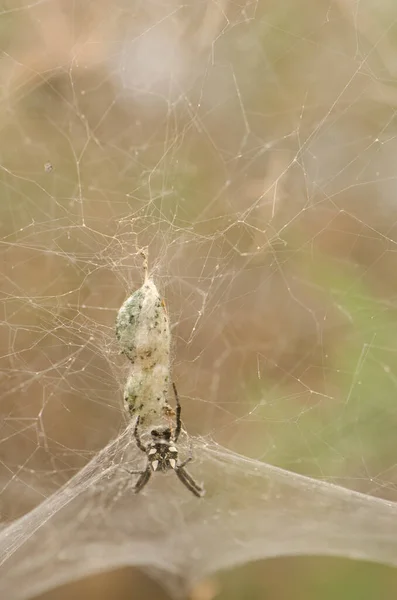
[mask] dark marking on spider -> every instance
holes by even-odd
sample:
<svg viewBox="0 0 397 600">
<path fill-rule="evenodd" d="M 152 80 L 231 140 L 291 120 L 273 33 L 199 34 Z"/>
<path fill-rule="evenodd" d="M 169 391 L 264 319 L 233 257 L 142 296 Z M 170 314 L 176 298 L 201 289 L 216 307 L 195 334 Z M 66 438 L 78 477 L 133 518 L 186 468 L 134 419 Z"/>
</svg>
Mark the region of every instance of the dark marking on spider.
<svg viewBox="0 0 397 600">
<path fill-rule="evenodd" d="M 188 458 L 181 462 L 178 459 L 178 450 L 176 445 L 180 434 L 182 425 L 181 418 L 181 406 L 175 384 L 173 383 L 173 388 L 176 401 L 176 420 L 175 429 L 173 433 L 170 427 L 160 427 L 151 430 L 151 441 L 146 445 L 142 442 L 139 432 L 140 416 L 138 416 L 134 430 L 134 436 L 137 446 L 147 457 L 147 464 L 145 470 L 141 471 L 128 471 L 128 473 L 140 475 L 134 487 L 135 493 L 139 493 L 147 484 L 153 472 L 158 471 L 164 473 L 173 469 L 180 480 L 195 496 L 200 497 L 204 496 L 205 492 L 204 488 L 198 484 L 188 472 L 185 467 L 193 458 L 191 446 Z"/>
</svg>

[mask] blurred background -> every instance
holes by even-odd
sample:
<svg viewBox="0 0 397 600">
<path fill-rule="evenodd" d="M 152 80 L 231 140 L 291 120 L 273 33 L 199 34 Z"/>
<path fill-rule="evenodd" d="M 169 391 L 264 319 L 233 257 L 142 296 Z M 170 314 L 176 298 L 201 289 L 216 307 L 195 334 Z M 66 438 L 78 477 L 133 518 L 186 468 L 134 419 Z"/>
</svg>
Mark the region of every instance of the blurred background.
<svg viewBox="0 0 397 600">
<path fill-rule="evenodd" d="M 140 249 L 149 246 L 149 267 L 165 298 L 173 327 L 174 376 L 183 401 L 185 422 L 190 434 L 207 436 L 234 451 L 303 474 L 393 501 L 397 500 L 397 277 L 396 127 L 397 7 L 391 0 L 305 0 L 175 1 L 44 0 L 35 2 L 1 2 L 0 117 L 1 352 L 0 505 L 4 524 L 26 513 L 59 488 L 119 431 L 125 422 L 121 399 L 127 369 L 114 340 L 114 316 L 127 295 L 142 284 Z M 191 599 L 233 598 L 310 599 L 396 598 L 397 576 L 392 568 L 318 557 L 298 557 L 248 565 L 199 584 Z M 162 598 L 161 588 L 135 571 L 123 571 L 97 576 L 41 596 L 47 600 L 70 598 Z"/>
</svg>

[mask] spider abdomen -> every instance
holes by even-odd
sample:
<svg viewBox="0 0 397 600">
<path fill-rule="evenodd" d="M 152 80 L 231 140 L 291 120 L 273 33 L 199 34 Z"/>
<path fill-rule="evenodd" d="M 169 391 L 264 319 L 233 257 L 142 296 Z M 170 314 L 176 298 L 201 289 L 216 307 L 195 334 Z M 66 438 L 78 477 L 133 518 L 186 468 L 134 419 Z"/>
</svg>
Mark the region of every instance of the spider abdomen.
<svg viewBox="0 0 397 600">
<path fill-rule="evenodd" d="M 177 465 L 178 450 L 175 446 L 165 439 L 158 442 L 150 447 L 147 453 L 152 470 L 162 472 L 164 473 L 171 469 L 175 469 Z"/>
</svg>

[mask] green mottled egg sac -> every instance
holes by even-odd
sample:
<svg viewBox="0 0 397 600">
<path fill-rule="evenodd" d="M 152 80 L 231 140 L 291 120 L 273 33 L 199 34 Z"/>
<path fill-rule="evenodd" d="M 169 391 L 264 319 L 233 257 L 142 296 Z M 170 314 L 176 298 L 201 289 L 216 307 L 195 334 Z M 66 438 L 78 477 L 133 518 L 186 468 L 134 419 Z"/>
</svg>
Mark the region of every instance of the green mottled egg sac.
<svg viewBox="0 0 397 600">
<path fill-rule="evenodd" d="M 168 315 L 163 301 L 154 282 L 150 279 L 146 279 L 142 287 L 129 296 L 120 308 L 116 320 L 116 336 L 122 352 L 131 362 L 131 368 L 124 391 L 124 404 L 131 417 L 139 414 L 143 425 L 155 422 L 160 415 L 169 414 L 173 411 L 167 401 L 168 390 L 170 377 L 170 349 L 171 339 Z"/>
<path fill-rule="evenodd" d="M 170 346 L 170 334 L 168 317 L 165 306 L 153 281 L 147 280 L 144 285 L 127 298 L 119 310 L 116 320 L 116 336 L 124 353 L 133 364 L 137 358 L 149 367 L 159 360 L 163 360 L 166 354 L 169 358 Z"/>
</svg>

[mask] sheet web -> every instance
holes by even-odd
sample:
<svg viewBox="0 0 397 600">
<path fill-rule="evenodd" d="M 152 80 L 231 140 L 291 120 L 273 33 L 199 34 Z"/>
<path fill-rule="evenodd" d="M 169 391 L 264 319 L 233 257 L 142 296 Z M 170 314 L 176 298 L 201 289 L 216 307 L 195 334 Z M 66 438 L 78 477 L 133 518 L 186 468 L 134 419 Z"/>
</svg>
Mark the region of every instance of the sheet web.
<svg viewBox="0 0 397 600">
<path fill-rule="evenodd" d="M 4 598 L 26 598 L 101 570 L 136 565 L 153 574 L 175 597 L 184 596 L 195 583 L 218 570 L 260 558 L 300 554 L 344 556 L 395 565 L 397 561 L 395 420 L 396 416 L 395 191 L 394 91 L 390 86 L 394 17 L 386 19 L 362 2 L 362 12 L 350 14 L 346 3 L 296 2 L 280 7 L 273 3 L 161 4 L 84 3 L 76 10 L 53 0 L 4 9 L 0 18 L 13 32 L 2 60 L 1 222 L 2 269 L 0 483 L 0 589 Z M 128 295 L 142 285 L 142 247 L 148 247 L 149 272 L 166 303 L 172 334 L 172 376 L 181 397 L 184 431 L 179 448 L 185 456 L 191 438 L 195 457 L 189 472 L 207 488 L 205 498 L 195 498 L 172 473 L 154 476 L 139 496 L 133 493 L 134 478 L 126 471 L 142 468 L 145 459 L 133 443 L 133 426 L 122 406 L 123 390 L 130 367 L 115 338 L 115 315 Z"/>
</svg>

